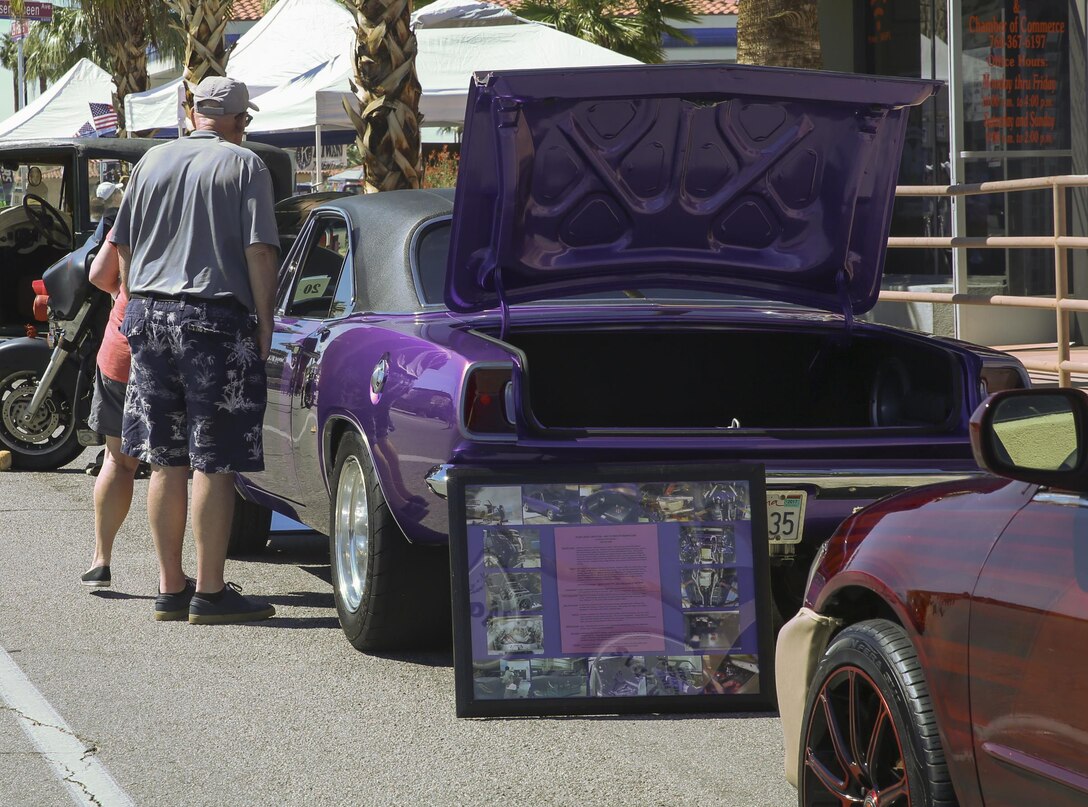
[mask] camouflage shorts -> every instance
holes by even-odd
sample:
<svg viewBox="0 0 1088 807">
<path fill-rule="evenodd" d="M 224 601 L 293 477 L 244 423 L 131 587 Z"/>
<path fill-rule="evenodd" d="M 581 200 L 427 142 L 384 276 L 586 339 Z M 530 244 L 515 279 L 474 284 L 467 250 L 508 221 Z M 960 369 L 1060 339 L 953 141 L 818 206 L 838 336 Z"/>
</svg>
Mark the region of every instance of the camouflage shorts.
<svg viewBox="0 0 1088 807">
<path fill-rule="evenodd" d="M 264 470 L 262 424 L 266 401 L 266 369 L 258 354 L 255 317 L 234 302 L 133 297 L 127 306 L 121 332 L 128 338 L 132 354 L 131 372 L 126 397 L 122 433 L 123 452 L 160 466 L 186 466 L 208 473 Z"/>
</svg>

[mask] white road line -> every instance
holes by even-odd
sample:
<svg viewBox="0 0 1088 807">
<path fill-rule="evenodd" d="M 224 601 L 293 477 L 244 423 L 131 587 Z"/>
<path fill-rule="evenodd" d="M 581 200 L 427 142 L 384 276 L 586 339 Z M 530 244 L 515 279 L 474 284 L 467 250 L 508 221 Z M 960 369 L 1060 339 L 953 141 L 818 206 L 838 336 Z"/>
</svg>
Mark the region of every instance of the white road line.
<svg viewBox="0 0 1088 807">
<path fill-rule="evenodd" d="M 75 803 L 89 807 L 134 807 L 134 803 L 113 778 L 105 766 L 96 758 L 97 748 L 86 744 L 76 736 L 65 722 L 34 686 L 4 649 L 0 647 L 0 698 L 16 715 L 22 728 L 33 744 L 42 754 L 68 789 Z"/>
</svg>

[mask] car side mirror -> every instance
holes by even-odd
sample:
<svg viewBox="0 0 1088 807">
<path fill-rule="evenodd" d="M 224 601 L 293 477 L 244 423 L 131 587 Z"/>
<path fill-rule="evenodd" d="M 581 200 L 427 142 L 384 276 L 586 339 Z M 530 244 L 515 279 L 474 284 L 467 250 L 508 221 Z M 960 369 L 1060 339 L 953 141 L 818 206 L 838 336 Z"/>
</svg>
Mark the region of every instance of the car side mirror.
<svg viewBox="0 0 1088 807">
<path fill-rule="evenodd" d="M 1088 490 L 1088 396 L 1076 389 L 1020 389 L 996 393 L 981 404 L 971 418 L 971 441 L 976 460 L 982 468 L 995 474 L 1021 481 L 1072 490 Z"/>
</svg>

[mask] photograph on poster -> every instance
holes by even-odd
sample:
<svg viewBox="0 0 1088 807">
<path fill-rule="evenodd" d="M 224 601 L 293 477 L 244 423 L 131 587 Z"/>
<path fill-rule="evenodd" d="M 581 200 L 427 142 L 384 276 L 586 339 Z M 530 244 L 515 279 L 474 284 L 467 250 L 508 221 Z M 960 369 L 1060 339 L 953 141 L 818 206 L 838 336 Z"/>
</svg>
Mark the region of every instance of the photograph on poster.
<svg viewBox="0 0 1088 807">
<path fill-rule="evenodd" d="M 466 513 L 468 524 L 492 524 L 500 526 L 504 524 L 520 524 L 522 520 L 521 486 L 485 486 L 476 488 L 466 496 Z"/>
<path fill-rule="evenodd" d="M 595 697 L 628 697 L 643 696 L 647 695 L 648 675 L 645 657 L 640 655 L 624 655 L 622 656 L 599 656 L 589 659 L 589 694 Z"/>
<path fill-rule="evenodd" d="M 495 527 L 484 528 L 483 537 L 484 562 L 485 566 L 511 569 L 516 568 L 540 568 L 540 532 L 536 529 L 520 527 Z"/>
<path fill-rule="evenodd" d="M 702 656 L 646 656 L 646 663 L 648 671 L 647 696 L 667 696 L 704 694 L 704 677 Z"/>
<path fill-rule="evenodd" d="M 681 571 L 681 608 L 723 608 L 734 607 L 739 604 L 739 593 L 736 569 L 700 568 L 685 569 Z"/>
<path fill-rule="evenodd" d="M 544 629 L 542 616 L 496 616 L 486 620 L 487 649 L 489 654 L 494 655 L 527 653 L 540 654 L 544 653 Z"/>
<path fill-rule="evenodd" d="M 701 657 L 704 665 L 705 691 L 709 694 L 747 694 L 759 692 L 759 669 L 756 656 L 750 655 L 725 655 L 710 654 Z"/>
<path fill-rule="evenodd" d="M 558 523 L 581 523 L 581 511 L 578 485 L 527 485 L 523 487 L 523 521 L 527 524 Z"/>
<path fill-rule="evenodd" d="M 751 520 L 751 512 L 749 486 L 745 481 L 735 481 L 731 482 L 718 482 L 702 483 L 700 493 L 701 508 L 698 521 L 728 521 Z"/>
<path fill-rule="evenodd" d="M 734 563 L 736 558 L 735 531 L 731 524 L 720 527 L 680 527 L 679 555 L 681 563 L 696 565 L 718 565 Z"/>
<path fill-rule="evenodd" d="M 511 660 L 504 659 L 492 662 L 476 662 L 473 671 L 473 684 L 476 697 L 483 699 L 497 699 L 524 698 L 530 696 L 530 669 L 528 660 Z"/>
<path fill-rule="evenodd" d="M 659 522 L 670 521 L 691 521 L 696 512 L 696 485 L 692 483 L 647 483 L 639 486 L 640 504 L 649 521 Z"/>
<path fill-rule="evenodd" d="M 739 635 L 739 612 L 684 612 L 684 617 L 688 647 L 693 650 L 721 649 L 728 650 L 734 646 Z"/>
<path fill-rule="evenodd" d="M 749 496 L 747 483 L 742 481 L 726 482 L 684 482 L 646 483 L 639 486 L 640 505 L 647 520 L 655 522 L 716 522 L 746 520 L 750 518 Z"/>
<path fill-rule="evenodd" d="M 529 662 L 531 670 L 531 680 L 530 697 L 543 698 L 585 697 L 587 693 L 588 659 L 582 658 L 551 658 L 533 659 Z"/>
<path fill-rule="evenodd" d="M 533 573 L 492 572 L 487 574 L 486 579 L 487 594 L 486 607 L 488 613 L 512 613 L 538 610 L 542 608 L 541 575 Z"/>
<path fill-rule="evenodd" d="M 637 486 L 633 484 L 607 484 L 603 485 L 583 485 L 580 489 L 582 522 L 586 524 L 602 524 L 607 525 L 635 523 L 648 520 L 640 507 Z"/>
</svg>

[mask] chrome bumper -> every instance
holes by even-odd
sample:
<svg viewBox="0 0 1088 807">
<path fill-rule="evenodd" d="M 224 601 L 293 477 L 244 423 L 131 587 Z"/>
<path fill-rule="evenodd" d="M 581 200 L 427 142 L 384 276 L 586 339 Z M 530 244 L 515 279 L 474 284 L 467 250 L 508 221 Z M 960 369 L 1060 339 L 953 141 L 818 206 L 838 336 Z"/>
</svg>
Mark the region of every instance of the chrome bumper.
<svg viewBox="0 0 1088 807">
<path fill-rule="evenodd" d="M 785 747 L 784 763 L 786 779 L 796 787 L 798 783 L 799 757 L 805 705 L 808 695 L 808 688 L 817 666 L 832 635 L 841 624 L 841 620 L 821 615 L 808 608 L 802 608 L 780 631 L 776 644 L 775 673 L 777 696 Z"/>
<path fill-rule="evenodd" d="M 979 475 L 981 471 L 957 473 L 930 472 L 906 473 L 901 472 L 889 473 L 885 470 L 857 471 L 838 473 L 824 470 L 803 470 L 786 472 L 768 472 L 766 479 L 768 487 L 780 489 L 815 488 L 817 492 L 830 498 L 878 498 L 886 494 L 907 488 L 943 482 L 957 481 Z M 426 474 L 425 481 L 429 489 L 441 498 L 447 498 L 448 473 L 454 466 L 450 464 L 442 464 L 434 467 Z"/>
</svg>

